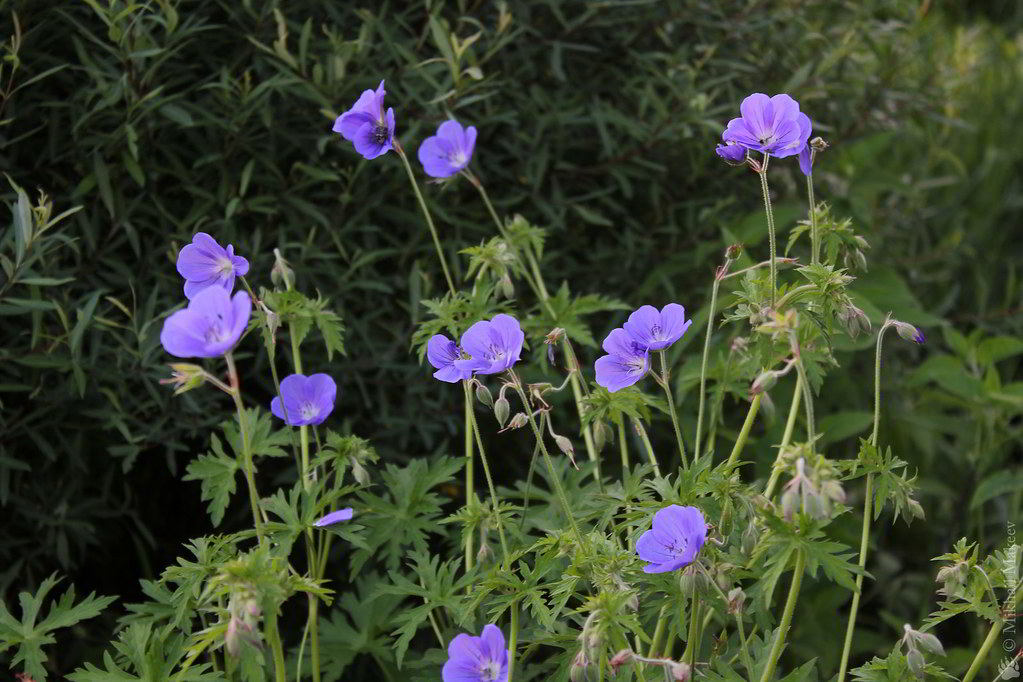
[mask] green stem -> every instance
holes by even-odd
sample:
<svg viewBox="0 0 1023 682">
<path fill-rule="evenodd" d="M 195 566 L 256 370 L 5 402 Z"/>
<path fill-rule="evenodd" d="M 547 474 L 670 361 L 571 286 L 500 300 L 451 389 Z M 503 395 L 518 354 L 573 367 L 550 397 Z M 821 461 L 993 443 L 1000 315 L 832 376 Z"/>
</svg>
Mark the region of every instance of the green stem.
<svg viewBox="0 0 1023 682">
<path fill-rule="evenodd" d="M 271 650 L 274 663 L 275 677 L 276 682 L 285 682 L 286 678 L 285 661 L 282 646 L 278 629 L 276 606 L 267 610 L 264 618 L 266 626 L 266 638 L 270 645 Z"/>
<path fill-rule="evenodd" d="M 797 374 L 799 379 L 798 383 L 802 388 L 805 413 L 807 425 L 807 440 L 812 450 L 816 439 L 813 400 L 812 392 L 801 355 L 797 345 L 795 354 Z"/>
<path fill-rule="evenodd" d="M 810 212 L 811 236 L 811 264 L 815 265 L 819 263 L 820 240 L 816 216 L 814 189 L 812 175 L 812 173 L 806 177 Z M 814 150 L 811 153 L 811 165 L 813 162 Z"/>
<path fill-rule="evenodd" d="M 737 613 L 735 617 L 740 640 L 742 656 L 745 668 L 746 667 L 748 680 L 753 678 L 754 670 L 748 648 L 748 644 L 741 615 Z"/>
<path fill-rule="evenodd" d="M 456 289 L 448 267 L 435 225 L 405 152 L 395 137 L 395 149 L 402 161 L 422 212 L 429 228 L 450 293 L 454 294 Z"/>
<path fill-rule="evenodd" d="M 466 381 L 465 387 L 464 413 L 465 423 L 465 434 L 464 447 L 466 460 L 465 469 L 465 497 L 467 507 L 471 502 L 474 495 L 474 480 L 473 421 L 473 407 L 471 394 Z M 473 532 L 466 533 L 464 552 L 465 552 L 465 569 L 467 573 L 473 569 Z M 471 585 L 466 590 L 472 590 Z"/>
<path fill-rule="evenodd" d="M 513 602 L 511 606 L 511 613 L 509 638 L 508 642 L 509 650 L 509 660 L 507 682 L 512 682 L 516 660 L 516 656 L 518 633 L 518 614 L 519 610 L 517 602 Z"/>
<path fill-rule="evenodd" d="M 753 398 L 744 423 L 731 453 L 727 462 L 729 466 L 737 462 L 747 440 L 754 420 L 758 412 L 762 394 L 759 393 Z"/>
<path fill-rule="evenodd" d="M 491 497 L 497 527 L 502 550 L 505 568 L 510 568 L 508 561 L 510 556 L 504 532 L 499 506 L 499 499 L 491 475 L 486 454 L 475 415 L 471 403 L 471 396 L 468 386 L 468 382 L 463 382 L 464 389 L 469 409 L 469 414 L 472 430 L 475 436 L 477 449 L 478 450 Z"/>
<path fill-rule="evenodd" d="M 641 440 L 647 453 L 650 462 L 654 470 L 656 477 L 661 475 L 655 453 L 648 435 L 641 421 L 631 417 L 634 429 Z"/>
<path fill-rule="evenodd" d="M 676 409 L 675 404 L 670 386 L 669 377 L 667 366 L 666 351 L 660 349 L 659 353 L 661 368 L 661 373 L 658 381 L 664 389 L 668 405 L 681 458 L 683 468 L 688 468 L 687 458 Z"/>
<path fill-rule="evenodd" d="M 694 457 L 698 458 L 702 455 L 701 440 L 705 406 L 705 394 L 707 367 L 717 299 L 721 278 L 732 260 L 726 259 L 725 266 L 716 273 L 712 286 L 711 298 L 707 321 L 707 325 L 702 356 L 700 381 L 698 414 L 694 444 Z"/>
<path fill-rule="evenodd" d="M 264 539 L 258 493 L 254 476 L 254 467 L 246 422 L 244 407 L 241 397 L 237 369 L 232 355 L 229 351 L 225 356 L 228 367 L 230 381 L 231 395 L 236 407 L 239 428 L 242 444 L 242 465 L 248 488 L 250 504 L 255 526 L 255 530 L 258 541 L 261 545 Z"/>
<path fill-rule="evenodd" d="M 623 481 L 629 470 L 629 463 L 628 446 L 626 438 L 626 431 L 624 425 L 624 416 L 618 423 L 618 437 L 620 445 L 620 450 L 623 474 L 622 473 Z"/>
<path fill-rule="evenodd" d="M 663 637 L 665 625 L 667 621 L 666 617 L 667 605 L 664 605 L 660 610 L 651 642 L 647 655 L 648 658 L 654 658 L 658 656 L 661 639 Z"/>
<path fill-rule="evenodd" d="M 1000 619 L 992 624 L 988 634 L 974 658 L 968 670 L 962 679 L 962 682 L 972 682 L 979 672 L 993 645 L 999 636 L 1004 624 L 1004 620 Z"/>
<path fill-rule="evenodd" d="M 765 153 L 763 157 L 762 168 L 759 173 L 761 181 L 761 185 L 767 219 L 770 245 L 770 279 L 771 295 L 770 297 L 771 307 L 774 307 L 777 293 L 777 271 L 775 227 L 767 180 L 767 171 L 770 155 Z"/>
<path fill-rule="evenodd" d="M 856 579 L 856 587 L 853 594 L 837 681 L 844 682 L 848 664 L 864 579 L 862 572 Z M 879 428 L 881 395 L 880 390 L 881 368 L 881 357 L 884 335 L 890 325 L 887 320 L 878 332 L 875 355 L 874 390 L 874 421 L 869 443 L 876 448 Z M 872 515 L 873 481 L 872 472 L 866 475 L 863 519 L 861 531 L 861 539 L 858 566 L 865 569 L 869 544 L 869 532 Z"/>
<path fill-rule="evenodd" d="M 529 402 L 520 379 L 513 370 L 509 370 L 509 374 L 522 403 L 524 411 L 528 415 L 528 419 L 546 464 L 557 495 L 571 527 L 581 547 L 584 543 L 583 537 L 574 517 L 563 486 L 557 471 L 554 466 L 553 461 L 543 440 L 543 435 L 538 427 Z"/>
<path fill-rule="evenodd" d="M 791 441 L 797 414 L 802 397 L 802 375 L 797 376 L 797 377 L 790 408 L 783 437 L 780 445 L 764 495 L 766 499 L 770 500 L 776 486 L 782 470 L 779 465 L 783 453 Z"/>
<path fill-rule="evenodd" d="M 690 616 L 690 624 L 688 629 L 686 646 L 681 659 L 684 663 L 687 659 L 691 667 L 694 664 L 699 648 L 699 615 L 701 604 L 696 601 L 695 589 L 691 599 Z"/>
<path fill-rule="evenodd" d="M 477 189 L 499 233 L 519 260 L 524 277 L 555 323 L 557 318 L 542 276 L 537 259 L 529 245 L 525 246 L 525 259 L 523 263 L 522 255 L 514 250 L 512 241 L 492 204 L 482 182 L 471 172 L 465 171 L 466 176 Z M 579 364 L 566 333 L 562 345 L 569 370 L 569 377 L 577 412 L 581 417 L 584 413 L 583 400 L 585 393 L 585 386 L 578 373 Z M 594 479 L 600 484 L 599 464 L 591 427 L 588 423 L 582 430 L 583 438 L 589 459 L 598 465 L 594 468 Z"/>
<path fill-rule="evenodd" d="M 795 565 L 792 581 L 784 609 L 778 633 L 771 648 L 767 663 L 759 682 L 768 682 L 772 678 L 792 621 L 794 611 L 801 585 L 805 564 L 805 555 L 802 549 L 797 549 Z"/>
</svg>

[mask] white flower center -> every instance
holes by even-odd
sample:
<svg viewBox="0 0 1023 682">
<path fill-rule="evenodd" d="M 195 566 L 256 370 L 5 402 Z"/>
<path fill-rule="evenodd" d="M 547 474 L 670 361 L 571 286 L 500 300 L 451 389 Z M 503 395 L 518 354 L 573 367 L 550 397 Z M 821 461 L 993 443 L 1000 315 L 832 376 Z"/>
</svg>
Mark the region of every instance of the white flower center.
<svg viewBox="0 0 1023 682">
<path fill-rule="evenodd" d="M 231 260 L 226 257 L 218 258 L 216 271 L 219 275 L 224 276 L 230 275 L 233 272 L 234 266 Z"/>
<path fill-rule="evenodd" d="M 309 420 L 319 415 L 320 409 L 315 405 L 308 402 L 303 402 L 299 409 L 300 415 L 303 420 Z"/>
<path fill-rule="evenodd" d="M 465 152 L 461 150 L 458 150 L 449 155 L 449 160 L 452 165 L 460 166 L 466 164 L 468 160 L 468 158 Z"/>
<path fill-rule="evenodd" d="M 487 661 L 481 665 L 480 672 L 480 679 L 489 682 L 497 680 L 500 673 L 500 669 L 496 661 Z"/>
</svg>

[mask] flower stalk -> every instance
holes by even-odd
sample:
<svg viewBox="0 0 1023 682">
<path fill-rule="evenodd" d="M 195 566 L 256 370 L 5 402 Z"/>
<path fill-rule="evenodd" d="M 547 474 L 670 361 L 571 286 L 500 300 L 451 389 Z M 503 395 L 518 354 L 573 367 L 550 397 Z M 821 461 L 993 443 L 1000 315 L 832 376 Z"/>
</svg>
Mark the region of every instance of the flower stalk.
<svg viewBox="0 0 1023 682">
<path fill-rule="evenodd" d="M 768 660 L 759 682 L 769 682 L 772 678 L 792 622 L 795 607 L 798 597 L 805 567 L 805 554 L 802 549 L 797 549 L 793 577 L 780 624 L 778 634 L 774 641 L 770 651 Z"/>
<path fill-rule="evenodd" d="M 688 468 L 687 457 L 676 408 L 669 382 L 669 375 L 665 350 L 658 351 L 661 368 L 660 376 L 654 375 L 658 382 L 662 387 L 665 392 L 671 418 L 683 468 Z"/>
</svg>

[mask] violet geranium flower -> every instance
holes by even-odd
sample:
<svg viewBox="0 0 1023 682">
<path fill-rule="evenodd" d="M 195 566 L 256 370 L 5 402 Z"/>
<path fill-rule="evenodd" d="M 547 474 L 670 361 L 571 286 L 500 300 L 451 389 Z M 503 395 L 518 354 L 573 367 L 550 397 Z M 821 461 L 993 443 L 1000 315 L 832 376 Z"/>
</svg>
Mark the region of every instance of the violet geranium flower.
<svg viewBox="0 0 1023 682">
<path fill-rule="evenodd" d="M 688 565 L 693 562 L 706 540 L 706 523 L 702 513 L 698 508 L 691 506 L 670 505 L 659 510 L 654 516 L 651 530 L 645 532 L 636 543 L 636 550 L 641 560 L 649 562 L 643 569 L 647 573 L 659 573 L 673 571 Z"/>
<path fill-rule="evenodd" d="M 615 392 L 638 382 L 646 375 L 650 368 L 649 351 L 641 345 L 621 327 L 611 331 L 602 343 L 602 347 L 608 354 L 597 359 L 595 364 L 596 382 L 611 392 Z"/>
<path fill-rule="evenodd" d="M 165 320 L 160 336 L 161 344 L 168 353 L 180 358 L 215 357 L 225 354 L 234 348 L 247 326 L 251 311 L 251 301 L 247 292 L 237 292 L 232 298 L 226 290 L 218 286 L 211 286 L 197 293 L 189 303 L 187 308 L 174 313 Z"/>
<path fill-rule="evenodd" d="M 753 151 L 758 151 L 778 157 L 786 157 L 799 154 L 807 144 L 811 127 L 809 118 L 800 111 L 799 104 L 787 94 L 780 94 L 770 97 L 762 93 L 754 93 L 745 98 L 740 105 L 741 117 L 730 120 L 721 138 L 726 142 L 733 142 Z"/>
<path fill-rule="evenodd" d="M 472 370 L 460 369 L 455 366 L 455 362 L 461 358 L 461 353 L 458 346 L 444 334 L 436 334 L 430 338 L 427 344 L 427 358 L 431 365 L 438 370 L 432 375 L 439 380 L 450 383 L 456 383 L 472 376 Z"/>
<path fill-rule="evenodd" d="M 505 682 L 508 678 L 508 664 L 509 654 L 503 634 L 499 628 L 492 624 L 486 624 L 480 636 L 473 636 L 463 633 L 458 635 L 449 643 L 448 650 L 449 657 L 442 670 L 442 682 Z"/>
<path fill-rule="evenodd" d="M 344 508 L 339 510 L 329 513 L 314 522 L 314 526 L 321 527 L 329 526 L 342 521 L 347 521 L 353 518 L 354 512 L 352 508 Z"/>
<path fill-rule="evenodd" d="M 319 373 L 308 376 L 297 374 L 290 375 L 280 382 L 280 396 L 272 398 L 270 408 L 272 413 L 292 426 L 320 425 L 333 411 L 337 390 L 336 383 L 328 374 Z"/>
<path fill-rule="evenodd" d="M 388 108 L 385 113 L 383 103 L 386 93 L 383 79 L 376 90 L 365 90 L 351 109 L 339 116 L 336 120 L 332 129 L 354 145 L 356 151 L 369 161 L 393 149 L 393 138 L 395 130 L 395 117 L 393 108 Z"/>
<path fill-rule="evenodd" d="M 736 143 L 728 143 L 726 144 L 718 144 L 715 149 L 716 154 L 730 165 L 743 165 L 746 155 L 746 148 Z"/>
<path fill-rule="evenodd" d="M 682 337 L 691 325 L 692 320 L 686 320 L 684 307 L 676 303 L 670 303 L 663 307 L 661 311 L 649 305 L 642 306 L 631 314 L 623 326 L 624 330 L 641 346 L 651 351 L 662 350 L 668 347 Z"/>
<path fill-rule="evenodd" d="M 185 296 L 191 300 L 198 292 L 212 286 L 220 286 L 229 293 L 233 290 L 236 276 L 243 276 L 249 271 L 249 263 L 245 258 L 234 254 L 233 244 L 224 249 L 212 236 L 204 232 L 199 232 L 194 235 L 191 243 L 183 247 L 179 252 L 176 265 L 177 271 L 185 279 L 184 290 Z"/>
<path fill-rule="evenodd" d="M 418 151 L 418 157 L 426 173 L 434 178 L 446 178 L 456 174 L 465 168 L 471 159 L 477 134 L 477 129 L 473 125 L 463 129 L 462 125 L 454 120 L 447 120 L 439 126 L 435 135 L 424 140 Z"/>
<path fill-rule="evenodd" d="M 461 349 L 470 355 L 470 358 L 454 360 L 453 367 L 460 371 L 476 372 L 480 374 L 495 374 L 509 369 L 519 360 L 524 338 L 524 334 L 518 321 L 512 316 L 505 314 L 498 314 L 489 321 L 480 321 L 471 326 L 462 336 L 460 342 Z"/>
</svg>

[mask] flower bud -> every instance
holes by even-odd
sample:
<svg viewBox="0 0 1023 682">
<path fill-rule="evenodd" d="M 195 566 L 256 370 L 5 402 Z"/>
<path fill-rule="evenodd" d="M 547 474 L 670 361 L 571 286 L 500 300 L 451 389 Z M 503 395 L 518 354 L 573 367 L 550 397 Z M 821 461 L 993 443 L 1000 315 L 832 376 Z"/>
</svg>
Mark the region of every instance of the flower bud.
<svg viewBox="0 0 1023 682">
<path fill-rule="evenodd" d="M 230 656 L 237 657 L 240 650 L 241 637 L 238 631 L 238 621 L 233 615 L 229 621 L 225 636 L 225 648 Z"/>
<path fill-rule="evenodd" d="M 352 458 L 351 463 L 353 475 L 357 482 L 362 485 L 368 485 L 370 481 L 370 478 L 367 470 L 358 459 Z"/>
<path fill-rule="evenodd" d="M 501 427 L 504 427 L 508 419 L 510 411 L 510 402 L 501 394 L 498 399 L 493 404 L 493 409 L 495 417 Z"/>
<path fill-rule="evenodd" d="M 475 393 L 476 399 L 481 403 L 488 407 L 494 408 L 495 406 L 491 392 L 486 386 L 479 382 L 476 386 Z M 504 414 L 507 418 L 507 413 Z"/>
<path fill-rule="evenodd" d="M 488 563 L 492 560 L 494 555 L 488 543 L 482 542 L 476 555 L 477 563 L 482 564 Z"/>
<path fill-rule="evenodd" d="M 617 673 L 617 670 L 623 665 L 632 661 L 634 657 L 634 653 L 628 649 L 624 649 L 619 651 L 610 659 L 609 663 L 613 674 Z"/>
<path fill-rule="evenodd" d="M 925 667 L 926 663 L 923 654 L 917 650 L 913 649 L 906 654 L 907 666 L 910 672 L 915 676 L 921 678 L 925 677 Z"/>
<path fill-rule="evenodd" d="M 919 344 L 923 344 L 926 340 L 924 334 L 914 326 L 907 323 L 896 320 L 892 320 L 893 325 L 894 325 L 899 336 L 906 340 Z"/>
<path fill-rule="evenodd" d="M 205 382 L 206 376 L 203 370 L 200 366 L 188 363 L 169 363 L 173 375 L 169 378 L 161 379 L 160 384 L 175 385 L 174 395 L 178 395 L 193 389 L 201 385 Z"/>
<path fill-rule="evenodd" d="M 500 280 L 501 291 L 506 299 L 513 299 L 515 292 L 514 285 L 508 273 L 505 273 Z"/>
<path fill-rule="evenodd" d="M 820 152 L 825 150 L 830 146 L 822 137 L 816 136 L 809 141 L 809 144 L 814 151 Z"/>
<path fill-rule="evenodd" d="M 726 248 L 725 255 L 726 260 L 737 260 L 740 256 L 742 252 L 742 246 L 739 244 L 732 244 Z"/>
<path fill-rule="evenodd" d="M 781 497 L 781 507 L 783 517 L 787 520 L 791 520 L 800 507 L 800 501 L 799 496 L 795 490 L 791 488 L 786 488 Z"/>
<path fill-rule="evenodd" d="M 520 428 L 524 426 L 528 423 L 528 418 L 524 413 L 520 412 L 515 414 L 506 426 L 501 431 L 501 432 Z"/>
<path fill-rule="evenodd" d="M 776 384 L 778 375 L 776 371 L 768 370 L 758 375 L 750 387 L 750 395 L 756 395 L 770 389 Z"/>
<path fill-rule="evenodd" d="M 707 577 L 702 571 L 697 569 L 695 564 L 689 564 L 682 572 L 679 578 L 679 584 L 683 595 L 690 595 L 703 596 L 708 594 L 711 586 Z"/>
<path fill-rule="evenodd" d="M 286 260 L 284 260 L 278 248 L 274 248 L 275 261 L 271 271 L 271 280 L 276 287 L 288 290 L 293 288 L 295 281 L 295 275 L 293 271 Z"/>
<path fill-rule="evenodd" d="M 741 587 L 737 587 L 728 592 L 728 603 L 727 610 L 730 615 L 737 615 L 742 613 L 743 608 L 746 595 L 745 594 Z"/>
<path fill-rule="evenodd" d="M 848 301 L 844 307 L 839 311 L 838 315 L 839 319 L 845 328 L 848 334 L 852 338 L 856 338 L 861 331 L 864 332 L 870 331 L 871 325 L 869 319 L 863 311 Z"/>
<path fill-rule="evenodd" d="M 743 354 L 747 351 L 749 343 L 748 339 L 744 337 L 735 337 L 731 343 L 730 350 L 732 353 Z"/>
<path fill-rule="evenodd" d="M 588 669 L 590 662 L 584 651 L 580 650 L 573 660 L 570 670 L 570 680 L 573 682 L 584 682 L 588 677 Z"/>
<path fill-rule="evenodd" d="M 609 427 L 602 421 L 595 421 L 592 427 L 595 450 L 598 455 L 604 448 L 611 435 Z"/>
<path fill-rule="evenodd" d="M 561 452 L 574 461 L 574 447 L 572 444 L 570 439 L 561 435 L 556 435 L 554 438 L 556 444 Z"/>
<path fill-rule="evenodd" d="M 668 664 L 668 668 L 671 675 L 671 679 L 677 682 L 689 682 L 692 674 L 691 668 L 689 664 L 672 661 Z"/>
<path fill-rule="evenodd" d="M 755 523 L 749 521 L 746 526 L 741 535 L 741 543 L 740 548 L 743 554 L 750 554 L 754 549 L 759 538 L 759 533 Z"/>
</svg>

